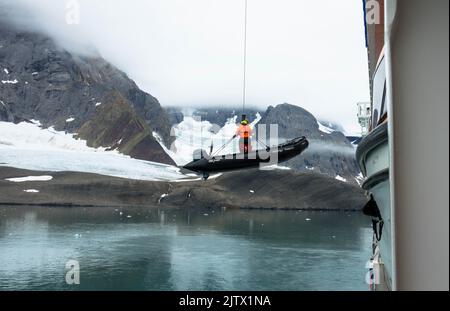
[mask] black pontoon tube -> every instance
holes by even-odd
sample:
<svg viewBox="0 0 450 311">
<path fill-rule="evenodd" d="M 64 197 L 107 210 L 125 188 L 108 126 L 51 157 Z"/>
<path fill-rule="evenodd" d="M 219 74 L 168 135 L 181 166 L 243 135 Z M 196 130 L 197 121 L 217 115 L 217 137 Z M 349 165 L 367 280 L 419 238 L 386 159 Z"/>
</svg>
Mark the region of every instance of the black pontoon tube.
<svg viewBox="0 0 450 311">
<path fill-rule="evenodd" d="M 262 164 L 275 164 L 286 161 L 300 154 L 308 147 L 309 143 L 305 137 L 298 137 L 277 146 L 265 149 L 256 150 L 247 154 L 239 153 L 224 155 L 213 156 L 211 157 L 202 151 L 199 158 L 183 166 L 183 168 L 194 172 L 203 173 L 207 176 L 209 173 L 220 172 L 256 167 Z"/>
</svg>

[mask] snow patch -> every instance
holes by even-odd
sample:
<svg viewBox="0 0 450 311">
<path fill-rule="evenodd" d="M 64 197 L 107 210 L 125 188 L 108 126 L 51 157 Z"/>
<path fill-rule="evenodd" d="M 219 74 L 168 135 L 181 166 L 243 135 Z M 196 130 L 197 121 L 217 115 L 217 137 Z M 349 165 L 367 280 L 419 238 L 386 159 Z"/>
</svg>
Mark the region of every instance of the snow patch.
<svg viewBox="0 0 450 311">
<path fill-rule="evenodd" d="M 1 82 L 4 84 L 17 84 L 18 82 L 18 80 L 16 79 L 12 80 L 2 80 Z"/>
<path fill-rule="evenodd" d="M 266 171 L 275 170 L 291 170 L 291 168 L 286 166 L 283 166 L 275 164 L 274 165 L 262 166 L 260 166 L 260 170 L 268 170 Z"/>
<path fill-rule="evenodd" d="M 166 147 L 161 136 L 156 132 L 152 132 L 152 135 L 160 145 L 167 155 L 178 165 L 180 165 L 180 163 L 183 163 L 183 159 L 178 155 L 174 152 Z M 189 162 L 184 163 L 185 164 Z"/>
<path fill-rule="evenodd" d="M 165 193 L 161 195 L 158 201 L 159 204 L 164 198 L 168 196 L 168 195 L 169 194 Z"/>
<path fill-rule="evenodd" d="M 326 126 L 320 122 L 318 121 L 317 120 L 318 127 L 319 125 L 319 130 L 324 133 L 329 134 L 330 134 L 336 130 L 331 129 L 331 128 Z"/>
<path fill-rule="evenodd" d="M 343 177 L 339 175 L 336 175 L 335 179 L 343 182 L 347 182 L 347 180 Z"/>
<path fill-rule="evenodd" d="M 171 182 L 185 182 L 200 181 L 204 179 L 200 177 L 200 178 L 189 178 L 175 180 L 171 180 Z M 212 175 L 207 179 L 209 180 L 217 178 L 222 175 L 222 173 L 218 173 L 214 175 Z"/>
<path fill-rule="evenodd" d="M 44 175 L 40 176 L 34 176 L 20 177 L 4 179 L 11 182 L 16 182 L 16 183 L 20 182 L 37 181 L 49 181 L 53 179 L 53 177 L 48 175 Z"/>
<path fill-rule="evenodd" d="M 13 146 L 18 149 L 25 150 L 66 150 L 89 151 L 103 151 L 103 148 L 94 149 L 94 148 L 87 147 L 86 141 L 75 138 L 73 134 L 69 134 L 61 131 L 57 131 L 52 127 L 45 129 L 41 128 L 41 124 L 39 120 L 31 119 L 32 123 L 24 122 L 16 124 L 8 122 L 0 122 L 0 139 L 11 144 Z"/>
<path fill-rule="evenodd" d="M 8 69 L 4 68 L 4 72 L 8 75 L 9 73 Z"/>
<path fill-rule="evenodd" d="M 39 193 L 39 190 L 33 189 L 27 189 L 22 191 L 25 191 L 23 192 L 30 193 Z"/>
<path fill-rule="evenodd" d="M 95 107 L 97 107 L 101 105 L 102 103 L 101 102 L 97 102 L 95 105 Z"/>
<path fill-rule="evenodd" d="M 40 126 L 38 127 L 42 126 L 42 125 L 39 120 L 31 119 L 30 121 L 34 124 Z"/>
<path fill-rule="evenodd" d="M 249 190 L 250 193 L 254 194 L 256 192 L 253 190 Z"/>
<path fill-rule="evenodd" d="M 76 119 L 72 117 L 69 118 L 65 120 L 67 121 L 65 122 L 69 123 L 74 121 Z"/>
<path fill-rule="evenodd" d="M 359 175 L 355 177 L 355 181 L 357 182 L 360 187 L 364 181 L 364 177 L 362 173 L 361 172 L 358 174 Z"/>
</svg>

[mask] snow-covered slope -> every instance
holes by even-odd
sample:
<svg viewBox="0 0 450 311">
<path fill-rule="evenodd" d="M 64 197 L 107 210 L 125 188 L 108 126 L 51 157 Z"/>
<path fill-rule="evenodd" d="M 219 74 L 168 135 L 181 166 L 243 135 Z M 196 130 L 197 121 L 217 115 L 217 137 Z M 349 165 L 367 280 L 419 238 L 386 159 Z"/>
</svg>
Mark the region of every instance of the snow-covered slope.
<svg viewBox="0 0 450 311">
<path fill-rule="evenodd" d="M 72 134 L 67 134 L 50 128 L 42 129 L 36 120 L 34 124 L 24 122 L 17 124 L 6 122 L 0 122 L 0 166 L 9 166 L 26 169 L 48 171 L 76 171 L 102 174 L 112 176 L 145 180 L 175 180 L 187 177 L 180 173 L 178 167 L 153 162 L 134 159 L 115 151 L 107 151 L 103 148 L 91 148 L 86 145 L 86 141 L 74 138 Z"/>
<path fill-rule="evenodd" d="M 335 131 L 335 130 L 325 125 L 319 121 L 317 121 L 318 127 L 319 125 L 319 130 L 324 133 L 330 134 Z"/>
</svg>

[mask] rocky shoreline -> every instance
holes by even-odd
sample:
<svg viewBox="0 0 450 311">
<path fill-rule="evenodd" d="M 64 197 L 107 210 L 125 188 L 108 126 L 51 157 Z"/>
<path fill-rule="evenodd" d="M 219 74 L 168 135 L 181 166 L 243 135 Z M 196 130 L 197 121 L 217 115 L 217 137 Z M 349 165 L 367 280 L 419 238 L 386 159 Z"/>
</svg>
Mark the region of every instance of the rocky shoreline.
<svg viewBox="0 0 450 311">
<path fill-rule="evenodd" d="M 313 173 L 304 173 L 282 170 L 265 171 L 256 169 L 243 172 L 230 172 L 205 182 L 196 180 L 184 181 L 147 181 L 127 179 L 88 173 L 74 172 L 47 172 L 26 170 L 9 167 L 0 167 L 0 205 L 18 205 L 76 207 L 124 207 L 128 206 L 158 208 L 219 208 L 264 209 L 282 209 L 336 211 L 357 211 L 361 209 L 366 199 L 365 194 L 359 187 L 333 179 L 321 174 Z M 52 176 L 52 180 L 14 182 L 6 180 L 12 178 L 43 175 Z"/>
</svg>

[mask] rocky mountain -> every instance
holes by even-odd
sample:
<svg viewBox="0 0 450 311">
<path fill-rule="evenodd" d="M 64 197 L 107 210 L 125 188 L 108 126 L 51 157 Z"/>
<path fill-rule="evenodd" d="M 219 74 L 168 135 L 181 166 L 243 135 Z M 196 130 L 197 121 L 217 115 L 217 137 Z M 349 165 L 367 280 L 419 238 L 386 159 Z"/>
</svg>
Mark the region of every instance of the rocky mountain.
<svg viewBox="0 0 450 311">
<path fill-rule="evenodd" d="M 78 137 L 86 139 L 89 146 L 117 148 L 122 152 L 137 158 L 170 164 L 174 163 L 153 136 L 156 131 L 168 146 L 171 142 L 169 117 L 156 98 L 143 91 L 124 73 L 99 56 L 80 56 L 63 49 L 49 37 L 43 34 L 22 30 L 3 21 L 0 21 L 0 121 L 19 122 L 25 120 L 39 120 L 44 127 L 54 126 L 56 130 L 61 130 L 72 133 L 78 133 Z"/>
<path fill-rule="evenodd" d="M 258 124 L 278 124 L 278 135 L 280 139 L 289 139 L 300 136 L 304 136 L 308 138 L 310 146 L 303 154 L 288 161 L 287 166 L 294 168 L 300 171 L 311 170 L 334 177 L 339 176 L 350 182 L 356 182 L 355 178 L 360 172 L 355 157 L 355 148 L 342 132 L 333 130 L 320 123 L 311 113 L 300 107 L 288 104 L 282 104 L 275 107 L 270 106 L 267 110 Z"/>
<path fill-rule="evenodd" d="M 44 127 L 54 126 L 56 130 L 61 130 L 71 133 L 77 133 L 77 137 L 85 139 L 89 146 L 116 149 L 135 158 L 173 164 L 173 160 L 164 151 L 160 144 L 154 137 L 153 133 L 157 132 L 167 147 L 173 142 L 170 131 L 172 125 L 179 124 L 187 113 L 223 127 L 229 118 L 235 117 L 240 120 L 241 108 L 225 107 L 193 108 L 189 109 L 173 107 L 163 109 L 156 98 L 144 92 L 124 73 L 99 56 L 82 56 L 71 53 L 58 46 L 51 38 L 42 34 L 21 30 L 2 21 L 0 25 L 0 121 L 17 122 L 25 120 L 39 120 Z M 285 165 L 300 171 L 311 170 L 354 182 L 360 171 L 354 158 L 354 146 L 343 134 L 339 125 L 325 121 L 319 122 L 311 113 L 295 105 L 283 104 L 263 111 L 253 108 L 245 110 L 250 122 L 254 120 L 258 113 L 261 118 L 259 124 L 278 124 L 278 136 L 283 140 L 304 135 L 310 140 L 310 146 L 304 154 L 289 161 Z"/>
</svg>

